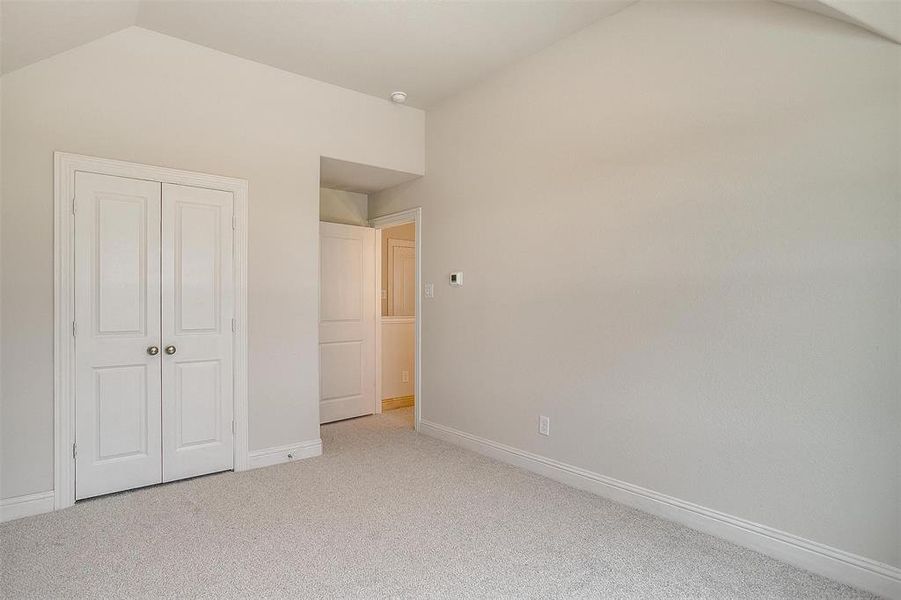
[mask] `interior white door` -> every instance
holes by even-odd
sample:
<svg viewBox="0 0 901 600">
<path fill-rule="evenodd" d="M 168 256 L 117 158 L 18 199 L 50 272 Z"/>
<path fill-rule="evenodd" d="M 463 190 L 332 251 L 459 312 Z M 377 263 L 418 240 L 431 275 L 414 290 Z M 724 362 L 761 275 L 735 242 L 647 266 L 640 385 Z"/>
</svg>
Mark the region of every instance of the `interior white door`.
<svg viewBox="0 0 901 600">
<path fill-rule="evenodd" d="M 157 483 L 161 482 L 161 352 L 153 352 L 161 346 L 160 317 L 160 224 L 161 184 L 155 182 L 80 172 L 75 175 L 75 357 L 76 499 Z"/>
<path fill-rule="evenodd" d="M 413 316 L 415 312 L 415 294 L 416 290 L 415 273 L 415 242 L 407 240 L 388 239 L 388 266 L 390 281 L 388 292 L 389 298 L 390 316 Z"/>
<path fill-rule="evenodd" d="M 370 228 L 320 222 L 320 422 L 324 423 L 373 413 L 375 392 L 375 231 Z"/>
<path fill-rule="evenodd" d="M 162 236 L 162 382 L 163 481 L 169 481 L 233 468 L 233 328 L 234 308 L 232 198 L 231 192 L 163 183 Z"/>
</svg>

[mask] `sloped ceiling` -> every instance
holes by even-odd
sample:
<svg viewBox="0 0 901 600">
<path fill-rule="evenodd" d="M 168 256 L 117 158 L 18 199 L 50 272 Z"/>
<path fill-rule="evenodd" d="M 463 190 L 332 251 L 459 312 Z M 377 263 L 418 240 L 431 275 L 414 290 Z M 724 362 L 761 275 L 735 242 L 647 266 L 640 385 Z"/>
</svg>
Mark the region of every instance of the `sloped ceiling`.
<svg viewBox="0 0 901 600">
<path fill-rule="evenodd" d="M 632 4 L 635 0 L 525 0 L 514 2 L 483 0 L 451 2 L 347 0 L 326 2 L 292 2 L 205 0 L 1 0 L 0 5 L 0 67 L 4 74 L 129 26 L 135 25 L 316 79 L 384 98 L 397 88 L 407 92 L 409 105 L 429 107 L 496 71 Z M 901 43 L 901 0 L 780 0 L 787 4 L 851 23 Z"/>
<path fill-rule="evenodd" d="M 856 25 L 897 43 L 901 43 L 901 0 L 778 0 L 779 2 L 790 5 Z"/>
<path fill-rule="evenodd" d="M 0 69 L 6 73 L 136 24 L 139 8 L 139 0 L 105 1 L 90 2 L 50 0 L 46 1 L 0 0 Z"/>
<path fill-rule="evenodd" d="M 2 0 L 2 70 L 8 72 L 128 26 L 135 25 L 333 84 L 385 98 L 398 89 L 408 93 L 408 104 L 424 108 L 470 85 L 491 73 L 628 6 L 636 0 L 553 0 L 445 2 L 351 0 L 324 2 L 290 2 L 190 0 L 120 2 L 71 0 L 67 1 Z"/>
</svg>

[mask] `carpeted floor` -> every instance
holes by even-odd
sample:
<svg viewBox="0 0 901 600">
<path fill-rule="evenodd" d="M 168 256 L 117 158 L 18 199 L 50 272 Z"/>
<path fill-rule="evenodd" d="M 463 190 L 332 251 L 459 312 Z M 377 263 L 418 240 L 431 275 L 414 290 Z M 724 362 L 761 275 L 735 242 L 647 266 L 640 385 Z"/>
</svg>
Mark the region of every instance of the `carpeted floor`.
<svg viewBox="0 0 901 600">
<path fill-rule="evenodd" d="M 226 473 L 85 501 L 68 510 L 0 524 L 0 594 L 1 598 L 590 598 L 647 600 L 663 598 L 856 599 L 873 597 L 748 550 L 412 432 L 411 409 L 323 426 L 324 456 L 238 474 Z"/>
</svg>

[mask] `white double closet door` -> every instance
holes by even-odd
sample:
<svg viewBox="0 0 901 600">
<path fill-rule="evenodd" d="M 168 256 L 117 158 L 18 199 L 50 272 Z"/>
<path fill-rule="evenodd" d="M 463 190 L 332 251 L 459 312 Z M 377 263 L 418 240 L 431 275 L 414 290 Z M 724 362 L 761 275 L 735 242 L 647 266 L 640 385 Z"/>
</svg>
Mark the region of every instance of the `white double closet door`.
<svg viewBox="0 0 901 600">
<path fill-rule="evenodd" d="M 89 173 L 75 173 L 75 347 L 76 495 L 79 499 L 233 468 L 233 320 L 234 316 L 233 197 L 231 192 Z"/>
</svg>

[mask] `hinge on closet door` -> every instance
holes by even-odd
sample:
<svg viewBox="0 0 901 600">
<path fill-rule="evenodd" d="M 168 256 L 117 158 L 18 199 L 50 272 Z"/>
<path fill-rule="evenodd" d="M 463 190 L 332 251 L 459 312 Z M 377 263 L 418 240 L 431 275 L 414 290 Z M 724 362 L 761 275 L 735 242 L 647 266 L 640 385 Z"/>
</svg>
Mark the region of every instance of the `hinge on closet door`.
<svg viewBox="0 0 901 600">
<path fill-rule="evenodd" d="M 235 422 L 236 421 L 232 420 L 232 433 L 233 435 L 236 433 L 236 429 Z"/>
<path fill-rule="evenodd" d="M 236 230 L 237 222 L 236 217 L 237 216 L 233 214 L 232 219 L 232 226 L 233 230 Z"/>
<path fill-rule="evenodd" d="M 72 455 L 73 459 L 76 459 L 77 457 L 77 444 L 75 443 L 73 443 L 72 448 Z"/>
<path fill-rule="evenodd" d="M 77 201 L 74 197 L 72 200 L 72 214 L 76 214 L 77 210 Z"/>
<path fill-rule="evenodd" d="M 231 322 L 231 328 L 233 333 L 236 332 L 237 327 L 236 324 L 236 319 L 233 318 Z"/>
<path fill-rule="evenodd" d="M 72 324 L 72 331 L 73 337 L 77 337 L 77 321 L 73 321 Z"/>
</svg>

